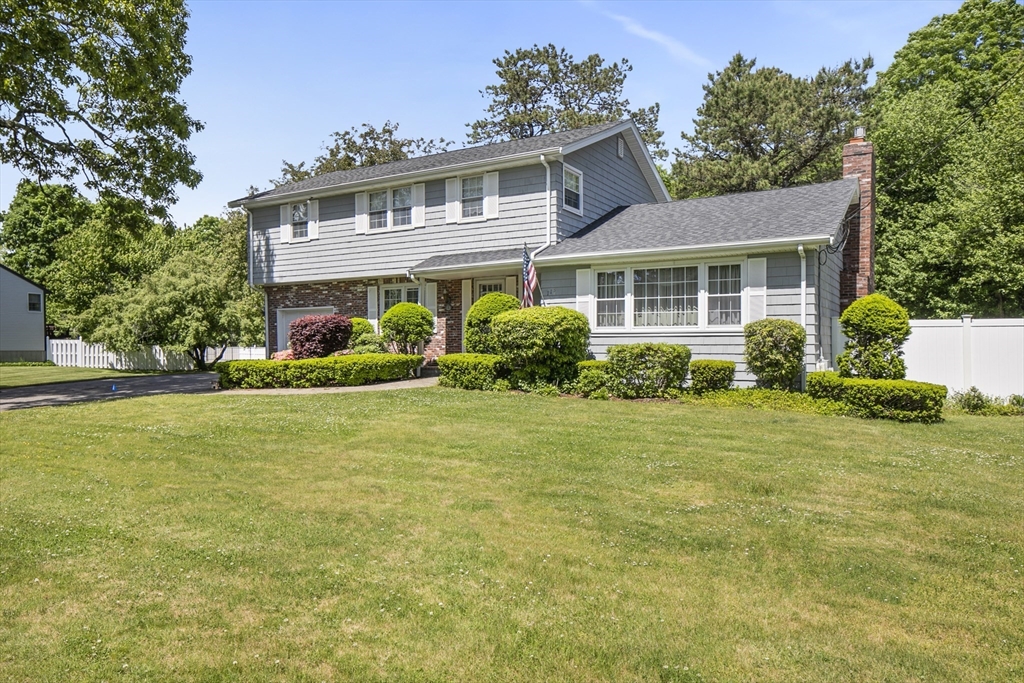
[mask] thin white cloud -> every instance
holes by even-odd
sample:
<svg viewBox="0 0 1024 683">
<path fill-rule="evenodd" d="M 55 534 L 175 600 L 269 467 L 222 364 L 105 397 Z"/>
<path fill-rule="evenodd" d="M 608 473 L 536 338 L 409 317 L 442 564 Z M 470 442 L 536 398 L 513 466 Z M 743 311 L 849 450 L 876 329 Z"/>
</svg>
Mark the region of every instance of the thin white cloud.
<svg viewBox="0 0 1024 683">
<path fill-rule="evenodd" d="M 706 68 L 711 67 L 711 62 L 693 51 L 684 44 L 672 37 L 657 31 L 649 29 L 630 17 L 608 12 L 601 12 L 606 16 L 620 24 L 628 33 L 655 43 L 666 49 L 672 57 L 678 61 Z"/>
</svg>

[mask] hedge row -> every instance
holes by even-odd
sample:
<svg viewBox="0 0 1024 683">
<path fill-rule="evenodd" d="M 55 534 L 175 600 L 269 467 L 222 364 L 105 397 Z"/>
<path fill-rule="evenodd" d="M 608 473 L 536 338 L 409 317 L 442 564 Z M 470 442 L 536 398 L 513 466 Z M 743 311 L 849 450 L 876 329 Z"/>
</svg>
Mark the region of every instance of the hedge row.
<svg viewBox="0 0 1024 683">
<path fill-rule="evenodd" d="M 501 366 L 501 358 L 496 355 L 477 353 L 457 353 L 441 355 L 437 360 L 440 373 L 439 384 L 446 387 L 474 390 L 493 390 L 498 379 Z"/>
<path fill-rule="evenodd" d="M 732 385 L 734 377 L 736 364 L 732 361 L 703 359 L 690 362 L 689 366 L 690 374 L 690 390 L 697 395 L 709 392 L 726 390 Z"/>
<path fill-rule="evenodd" d="M 418 355 L 392 354 L 354 354 L 350 355 L 292 361 L 242 360 L 219 363 L 214 367 L 219 372 L 221 387 L 228 388 L 300 388 L 334 386 L 355 386 L 381 381 L 404 379 L 410 376 L 413 370 L 422 365 L 423 357 Z"/>
<path fill-rule="evenodd" d="M 945 386 L 905 380 L 845 378 L 834 372 L 814 372 L 807 375 L 807 393 L 813 397 L 845 403 L 857 417 L 889 419 L 905 422 L 918 422 L 931 423 L 941 421 L 947 391 Z"/>
</svg>

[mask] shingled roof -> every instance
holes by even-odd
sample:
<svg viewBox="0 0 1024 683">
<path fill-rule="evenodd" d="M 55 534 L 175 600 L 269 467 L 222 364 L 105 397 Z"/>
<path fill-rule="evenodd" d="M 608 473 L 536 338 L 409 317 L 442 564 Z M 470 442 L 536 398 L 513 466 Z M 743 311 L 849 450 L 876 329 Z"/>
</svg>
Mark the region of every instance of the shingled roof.
<svg viewBox="0 0 1024 683">
<path fill-rule="evenodd" d="M 836 234 L 851 202 L 855 199 L 858 188 L 857 179 L 845 179 L 834 182 L 656 204 L 641 204 L 617 208 L 570 237 L 542 251 L 537 258 L 538 262 L 577 256 L 724 246 L 805 238 L 830 238 Z"/>
<path fill-rule="evenodd" d="M 482 145 L 377 165 L 329 173 L 301 181 L 282 185 L 270 190 L 230 202 L 228 206 L 238 206 L 243 204 L 306 191 L 313 192 L 357 183 L 455 167 L 559 149 L 625 124 L 628 120 L 607 123 L 534 137 Z"/>
</svg>

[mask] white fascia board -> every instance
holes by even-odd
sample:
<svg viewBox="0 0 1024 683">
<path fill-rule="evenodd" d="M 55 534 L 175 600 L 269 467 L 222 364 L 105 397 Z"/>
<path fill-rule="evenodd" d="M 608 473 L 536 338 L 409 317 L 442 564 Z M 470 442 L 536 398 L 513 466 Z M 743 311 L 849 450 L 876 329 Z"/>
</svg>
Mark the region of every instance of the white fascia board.
<svg viewBox="0 0 1024 683">
<path fill-rule="evenodd" d="M 681 257 L 706 256 L 713 254 L 733 255 L 741 253 L 783 251 L 796 248 L 799 243 L 809 247 L 830 244 L 832 237 L 828 235 L 812 235 L 792 238 L 713 244 L 706 244 L 687 247 L 668 247 L 653 249 L 634 249 L 611 252 L 596 252 L 550 256 L 545 257 L 543 252 L 539 252 L 534 260 L 538 267 L 544 265 L 577 262 L 620 262 L 625 257 L 657 259 L 677 255 Z"/>
<path fill-rule="evenodd" d="M 365 180 L 302 190 L 249 200 L 248 198 L 233 200 L 226 205 L 230 208 L 246 207 L 253 208 L 283 204 L 295 199 L 313 199 L 345 193 L 365 191 L 379 187 L 390 187 L 399 182 L 419 182 L 450 177 L 475 170 L 497 170 L 505 168 L 522 166 L 533 160 L 537 160 L 538 165 L 540 155 L 558 154 L 561 148 L 550 148 L 532 152 L 493 158 L 488 160 L 470 162 L 431 169 L 402 173 Z"/>
<path fill-rule="evenodd" d="M 583 148 L 603 139 L 631 130 L 632 135 L 626 135 L 625 140 L 647 180 L 650 187 L 656 196 L 660 195 L 659 202 L 671 202 L 672 198 L 662 180 L 658 168 L 641 136 L 638 128 L 632 119 L 627 119 L 619 124 L 592 136 L 565 146 L 561 150 L 562 154 L 568 154 Z M 646 161 L 646 165 L 640 161 L 641 156 Z"/>
</svg>

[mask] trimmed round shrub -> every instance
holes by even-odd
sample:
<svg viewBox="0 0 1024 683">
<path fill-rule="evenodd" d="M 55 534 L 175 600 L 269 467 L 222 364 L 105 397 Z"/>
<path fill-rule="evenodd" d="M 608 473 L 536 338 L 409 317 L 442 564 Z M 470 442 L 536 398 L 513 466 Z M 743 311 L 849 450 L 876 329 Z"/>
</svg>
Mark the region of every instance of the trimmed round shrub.
<svg viewBox="0 0 1024 683">
<path fill-rule="evenodd" d="M 903 380 L 855 378 L 844 378 L 834 372 L 813 372 L 808 375 L 807 392 L 811 397 L 826 399 L 846 404 L 853 415 L 866 418 L 897 420 L 903 422 L 935 423 L 942 421 L 942 410 L 946 400 L 947 388 L 941 385 Z"/>
<path fill-rule="evenodd" d="M 440 386 L 473 390 L 494 390 L 499 374 L 501 360 L 499 356 L 489 354 L 467 353 L 444 354 L 436 359 L 440 373 L 439 382 Z"/>
<path fill-rule="evenodd" d="M 400 353 L 413 353 L 419 344 L 431 338 L 434 332 L 434 317 L 428 309 L 418 304 L 404 302 L 396 304 L 387 310 L 380 319 L 381 336 Z"/>
<path fill-rule="evenodd" d="M 690 387 L 692 392 L 698 395 L 713 391 L 727 390 L 733 382 L 736 364 L 732 361 L 703 359 L 692 361 L 689 366 L 690 374 Z"/>
<path fill-rule="evenodd" d="M 347 316 L 336 314 L 330 315 L 314 315 L 304 316 L 291 322 L 289 326 L 289 340 L 294 359 L 325 358 L 334 352 L 347 348 L 352 330 L 351 320 Z"/>
<path fill-rule="evenodd" d="M 464 336 L 465 350 L 470 353 L 494 353 L 494 349 L 491 339 L 491 322 L 494 317 L 507 311 L 520 309 L 520 303 L 517 298 L 508 294 L 497 292 L 485 294 L 470 307 L 466 317 Z"/>
<path fill-rule="evenodd" d="M 373 326 L 367 319 L 358 317 L 351 318 L 352 326 L 352 331 L 348 347 L 353 348 L 359 343 L 359 339 L 365 334 L 375 334 L 375 330 Z"/>
<path fill-rule="evenodd" d="M 791 390 L 795 387 L 803 369 L 806 339 L 806 333 L 803 327 L 795 322 L 781 319 L 767 318 L 744 325 L 745 350 L 744 358 L 748 371 L 755 375 L 759 386 L 767 388 Z"/>
<path fill-rule="evenodd" d="M 571 386 L 571 392 L 588 398 L 599 392 L 603 392 L 606 398 L 609 379 L 607 372 L 608 362 L 601 360 L 587 360 L 577 363 L 578 376 Z"/>
<path fill-rule="evenodd" d="M 621 398 L 652 398 L 666 395 L 669 390 L 680 388 L 687 375 L 691 353 L 689 348 L 683 345 L 660 343 L 638 343 L 613 346 L 608 351 L 607 373 L 609 380 L 608 387 L 612 394 Z"/>
<path fill-rule="evenodd" d="M 352 352 L 356 354 L 381 353 L 387 353 L 388 349 L 387 345 L 383 338 L 378 335 L 371 333 L 365 333 L 360 336 L 357 342 L 352 348 Z"/>
<path fill-rule="evenodd" d="M 572 380 L 576 373 L 576 364 L 586 358 L 590 332 L 587 317 L 577 311 L 558 306 L 545 307 L 539 306 L 507 311 L 496 315 L 491 321 L 491 338 L 496 354 L 501 356 L 504 364 L 511 372 L 512 383 L 517 386 L 533 385 L 540 381 L 556 385 Z"/>
<path fill-rule="evenodd" d="M 837 358 L 838 370 L 842 376 L 878 379 L 903 379 L 906 375 L 906 367 L 902 355 L 902 347 L 911 333 L 908 310 L 882 294 L 875 293 L 861 298 L 853 302 L 840 316 L 840 324 L 843 332 L 849 339 L 844 350 Z"/>
</svg>

